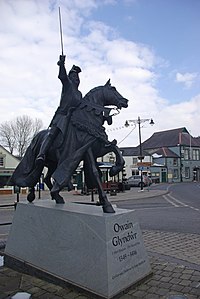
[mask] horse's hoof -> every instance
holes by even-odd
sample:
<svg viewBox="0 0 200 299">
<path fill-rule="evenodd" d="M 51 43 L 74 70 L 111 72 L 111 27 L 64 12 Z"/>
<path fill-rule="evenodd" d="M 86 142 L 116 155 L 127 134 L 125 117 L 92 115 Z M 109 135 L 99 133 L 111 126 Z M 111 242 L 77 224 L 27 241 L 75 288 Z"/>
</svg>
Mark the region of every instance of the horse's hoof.
<svg viewBox="0 0 200 299">
<path fill-rule="evenodd" d="M 57 199 L 56 202 L 56 204 L 65 204 L 65 203 L 64 199 Z"/>
<path fill-rule="evenodd" d="M 112 177 L 118 174 L 123 168 L 124 167 L 118 166 L 112 166 L 109 172 L 109 175 Z"/>
<path fill-rule="evenodd" d="M 60 195 L 56 192 L 51 192 L 52 201 L 53 200 L 55 200 L 57 204 L 64 204 L 65 202 L 62 196 Z"/>
<path fill-rule="evenodd" d="M 33 202 L 35 198 L 35 193 L 31 193 L 33 192 L 29 193 L 27 196 L 27 200 L 30 202 Z"/>
<path fill-rule="evenodd" d="M 106 205 L 104 205 L 102 206 L 104 214 L 105 213 L 115 213 L 115 211 L 110 203 Z"/>
</svg>

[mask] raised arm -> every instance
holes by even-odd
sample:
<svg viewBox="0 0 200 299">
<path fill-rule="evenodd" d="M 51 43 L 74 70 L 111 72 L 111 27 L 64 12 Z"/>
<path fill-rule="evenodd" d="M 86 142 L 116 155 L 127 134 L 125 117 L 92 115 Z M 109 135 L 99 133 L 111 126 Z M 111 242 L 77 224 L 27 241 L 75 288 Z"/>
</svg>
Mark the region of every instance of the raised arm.
<svg viewBox="0 0 200 299">
<path fill-rule="evenodd" d="M 69 79 L 66 72 L 65 63 L 65 57 L 67 56 L 63 55 L 60 55 L 59 60 L 57 64 L 59 65 L 59 71 L 58 78 L 61 80 L 62 84 L 63 84 L 69 81 Z"/>
</svg>

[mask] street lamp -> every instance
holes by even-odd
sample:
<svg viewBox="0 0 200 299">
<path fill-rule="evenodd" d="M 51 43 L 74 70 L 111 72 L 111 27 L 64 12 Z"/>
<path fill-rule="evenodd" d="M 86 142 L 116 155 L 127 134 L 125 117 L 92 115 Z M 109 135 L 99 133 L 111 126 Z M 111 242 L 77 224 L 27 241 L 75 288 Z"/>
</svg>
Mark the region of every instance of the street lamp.
<svg viewBox="0 0 200 299">
<path fill-rule="evenodd" d="M 141 119 L 138 115 L 138 119 L 134 120 L 126 120 L 125 125 L 127 127 L 129 126 L 129 122 L 133 122 L 134 124 L 138 124 L 139 130 L 139 148 L 140 150 L 139 157 L 138 157 L 141 163 L 144 158 L 144 156 L 142 154 L 142 150 L 141 133 L 141 123 L 145 123 L 145 122 L 149 121 L 150 126 L 151 125 L 154 125 L 154 122 L 152 118 L 150 119 Z M 143 189 L 143 182 L 142 169 L 141 172 L 141 192 Z"/>
</svg>

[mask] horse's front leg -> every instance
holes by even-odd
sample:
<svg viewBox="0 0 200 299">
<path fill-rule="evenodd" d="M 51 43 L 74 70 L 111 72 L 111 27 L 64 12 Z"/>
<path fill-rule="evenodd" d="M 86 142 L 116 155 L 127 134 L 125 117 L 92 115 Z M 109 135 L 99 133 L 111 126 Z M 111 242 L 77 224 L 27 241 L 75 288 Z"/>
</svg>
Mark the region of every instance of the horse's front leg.
<svg viewBox="0 0 200 299">
<path fill-rule="evenodd" d="M 87 158 L 89 159 L 91 170 L 92 170 L 93 178 L 96 182 L 97 188 L 98 188 L 99 198 L 100 203 L 102 206 L 104 212 L 107 213 L 115 213 L 115 212 L 110 202 L 109 202 L 105 192 L 104 191 L 102 187 L 101 181 L 98 170 L 96 166 L 95 160 L 92 152 L 91 147 L 87 152 Z"/>
<path fill-rule="evenodd" d="M 116 164 L 110 168 L 109 174 L 111 177 L 116 175 L 121 171 L 123 170 L 125 163 L 124 159 L 119 149 L 116 145 L 112 145 L 112 143 L 110 147 L 109 146 L 109 151 L 113 151 L 115 153 L 116 159 Z"/>
<path fill-rule="evenodd" d="M 68 188 L 68 192 L 69 191 L 73 190 L 73 185 L 69 179 L 68 182 L 68 183 L 64 185 L 59 185 L 59 183 L 55 180 L 54 179 L 53 185 L 50 192 L 52 199 L 56 201 L 56 203 L 61 204 L 65 203 L 64 199 L 63 198 L 59 193 L 63 188 L 65 186 L 69 187 Z"/>
<path fill-rule="evenodd" d="M 111 141 L 113 142 L 108 142 L 110 143 L 103 145 L 105 146 L 100 148 L 100 154 L 99 152 L 99 148 L 97 149 L 98 153 L 98 157 L 106 155 L 108 153 L 112 152 L 114 153 L 116 158 L 116 162 L 115 165 L 112 166 L 109 172 L 109 173 L 111 177 L 116 175 L 121 171 L 122 171 L 125 164 L 124 158 L 123 157 L 119 149 L 116 144 L 116 140 Z"/>
<path fill-rule="evenodd" d="M 51 181 L 51 176 L 47 176 L 44 178 L 44 182 L 47 186 L 49 190 L 51 190 L 53 186 L 52 182 Z"/>
<path fill-rule="evenodd" d="M 46 175 L 44 179 L 44 183 L 46 184 L 50 191 L 53 187 L 53 185 L 51 179 L 53 173 L 56 169 L 57 165 L 57 163 L 53 162 L 49 162 L 48 165 L 48 170 Z"/>
</svg>

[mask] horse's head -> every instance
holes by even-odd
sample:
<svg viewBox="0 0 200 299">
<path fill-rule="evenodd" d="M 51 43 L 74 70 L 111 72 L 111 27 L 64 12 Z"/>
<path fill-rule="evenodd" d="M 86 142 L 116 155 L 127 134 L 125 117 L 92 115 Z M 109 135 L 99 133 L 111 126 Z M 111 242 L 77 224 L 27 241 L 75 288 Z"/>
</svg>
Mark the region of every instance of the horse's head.
<svg viewBox="0 0 200 299">
<path fill-rule="evenodd" d="M 111 86 L 110 79 L 106 83 L 103 88 L 104 94 L 104 106 L 114 105 L 115 106 L 119 109 L 123 108 L 127 108 L 128 106 L 128 100 L 121 95 L 116 89 L 115 87 Z"/>
</svg>

